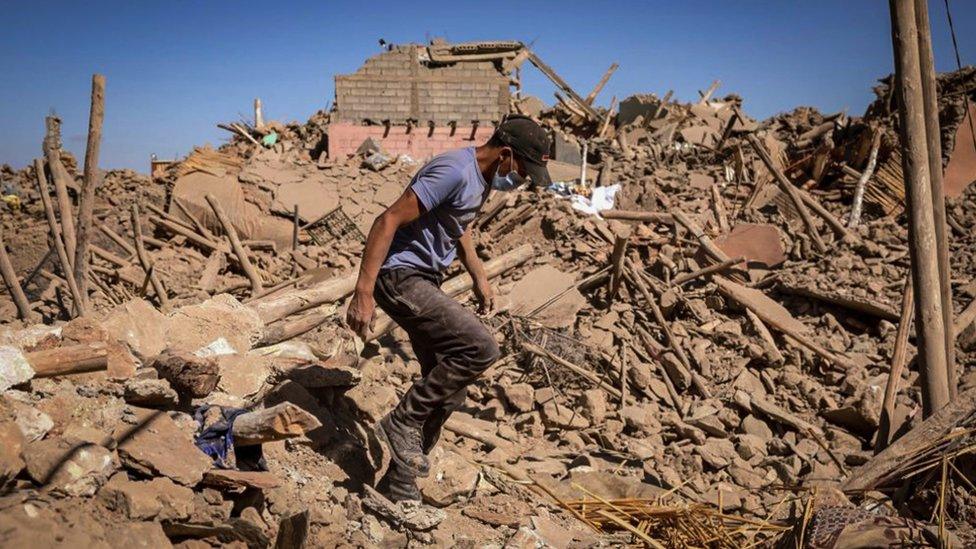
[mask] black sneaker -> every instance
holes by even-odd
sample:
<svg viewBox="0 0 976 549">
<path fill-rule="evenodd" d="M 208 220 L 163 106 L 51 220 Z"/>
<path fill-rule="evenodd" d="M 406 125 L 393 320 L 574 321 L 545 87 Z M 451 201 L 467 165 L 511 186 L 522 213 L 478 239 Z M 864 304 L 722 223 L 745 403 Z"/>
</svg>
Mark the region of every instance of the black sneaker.
<svg viewBox="0 0 976 549">
<path fill-rule="evenodd" d="M 423 498 L 416 481 L 416 477 L 407 472 L 403 471 L 397 464 L 393 464 L 377 485 L 377 490 L 391 501 L 395 503 L 402 501 L 415 501 L 420 502 Z"/>
<path fill-rule="evenodd" d="M 429 473 L 429 461 L 422 448 L 422 436 L 421 429 L 405 425 L 395 419 L 391 413 L 386 416 L 377 424 L 376 431 L 377 437 L 389 448 L 392 460 L 405 472 L 417 477 L 426 477 Z"/>
</svg>

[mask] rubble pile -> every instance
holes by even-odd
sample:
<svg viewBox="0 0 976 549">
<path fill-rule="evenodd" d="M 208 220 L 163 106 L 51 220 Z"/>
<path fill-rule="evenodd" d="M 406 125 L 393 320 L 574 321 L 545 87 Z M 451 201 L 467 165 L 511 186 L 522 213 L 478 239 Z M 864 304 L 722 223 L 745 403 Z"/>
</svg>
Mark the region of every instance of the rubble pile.
<svg viewBox="0 0 976 549">
<path fill-rule="evenodd" d="M 568 101 L 538 114 L 567 141 L 585 141 L 584 168 L 550 188 L 493 194 L 475 222 L 475 241 L 499 296 L 500 308 L 487 320 L 505 352 L 478 382 L 431 456 L 434 471 L 421 483 L 424 505 L 392 504 L 371 488 L 385 464 L 371 430 L 420 372 L 405 336 L 381 314 L 369 342 L 357 341 L 340 323 L 366 233 L 375 216 L 400 195 L 422 160 L 389 153 L 370 139 L 351 157 L 329 157 L 326 137 L 331 114 L 320 111 L 304 124 L 235 122 L 224 126 L 233 138 L 219 149 L 199 148 L 154 179 L 129 171 L 108 171 L 98 189 L 93 240 L 91 314 L 75 318 L 67 281 L 47 243 L 50 232 L 34 166 L 2 174 L 11 215 L 4 216 L 3 236 L 30 304 L 30 318 L 20 319 L 14 301 L 0 296 L 0 537 L 6 544 L 296 547 L 430 544 L 575 547 L 632 543 L 726 547 L 887 533 L 905 541 L 974 543 L 971 457 L 948 440 L 972 440 L 976 332 L 973 187 L 948 197 L 960 383 L 953 409 L 922 422 L 917 367 L 904 367 L 888 416 L 882 408 L 892 363 L 914 357 L 913 344 L 897 351 L 909 260 L 904 216 L 893 204 L 905 195 L 887 80 L 864 118 L 800 108 L 764 121 L 750 119 L 739 96 L 712 99 L 718 83 L 691 104 L 645 94 L 620 101 L 619 111 L 598 110 L 607 123 L 577 113 Z M 957 450 L 956 479 L 941 494 L 928 483 L 912 495 L 898 489 L 908 470 L 938 476 L 941 453 Z M 939 79 L 953 113 L 972 88 L 974 73 L 969 69 Z M 443 288 L 465 301 L 471 280 L 455 265 Z M 861 222 L 849 220 L 857 184 L 867 174 Z M 73 160 L 63 151 L 60 156 L 73 185 L 82 178 Z M 943 529 L 930 517 L 936 504 L 947 510 Z M 610 196 L 614 208 L 596 208 L 597 198 Z M 957 116 L 949 135 L 965 131 Z"/>
</svg>

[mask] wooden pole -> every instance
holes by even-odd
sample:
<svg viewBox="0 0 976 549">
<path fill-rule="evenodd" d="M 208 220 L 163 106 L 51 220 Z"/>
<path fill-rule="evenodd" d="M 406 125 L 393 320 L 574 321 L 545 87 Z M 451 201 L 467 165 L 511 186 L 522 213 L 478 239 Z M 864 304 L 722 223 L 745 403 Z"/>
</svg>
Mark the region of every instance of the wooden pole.
<svg viewBox="0 0 976 549">
<path fill-rule="evenodd" d="M 612 226 L 614 231 L 614 242 L 611 257 L 611 271 L 608 301 L 612 303 L 618 293 L 623 277 L 623 267 L 629 240 L 631 229 L 626 225 L 615 222 Z"/>
<path fill-rule="evenodd" d="M 165 310 L 169 308 L 169 301 L 166 290 L 161 282 L 147 253 L 144 245 L 138 205 L 134 202 L 131 207 L 131 218 L 136 254 L 140 264 L 150 282 L 159 301 L 160 307 Z"/>
<path fill-rule="evenodd" d="M 34 160 L 39 190 L 48 222 L 52 240 L 56 250 L 64 277 L 72 297 L 74 311 L 77 316 L 83 316 L 87 311 L 86 304 L 81 298 L 79 288 L 75 281 L 73 268 L 62 239 L 58 223 L 48 191 L 46 176 L 43 169 L 43 165 L 40 159 Z"/>
<path fill-rule="evenodd" d="M 855 228 L 859 223 L 863 204 L 863 200 L 868 181 L 873 174 L 876 164 L 878 153 L 880 146 L 882 132 L 876 128 L 872 128 L 873 135 L 871 148 L 868 163 L 858 179 L 853 200 L 852 210 L 848 222 L 848 227 Z"/>
<path fill-rule="evenodd" d="M 255 128 L 258 129 L 262 128 L 264 125 L 264 121 L 262 107 L 262 103 L 260 98 L 254 98 L 254 120 Z"/>
<path fill-rule="evenodd" d="M 107 345 L 103 342 L 96 342 L 69 346 L 59 347 L 47 350 L 26 353 L 25 357 L 33 370 L 35 378 L 49 377 L 103 370 L 107 368 Z"/>
<path fill-rule="evenodd" d="M 92 86 L 88 136 L 84 167 L 84 174 L 79 205 L 77 233 L 77 244 L 74 260 L 74 277 L 85 305 L 87 308 L 87 295 L 89 260 L 89 244 L 93 227 L 93 212 L 95 200 L 95 193 L 98 182 L 98 163 L 104 114 L 104 100 L 105 76 L 96 73 L 92 78 Z"/>
<path fill-rule="evenodd" d="M 292 251 L 297 250 L 298 245 L 299 241 L 300 221 L 299 210 L 299 204 L 294 204 L 293 219 L 292 244 Z"/>
<path fill-rule="evenodd" d="M 914 0 L 889 0 L 895 65 L 895 77 L 899 102 L 899 126 L 902 150 L 903 172 L 905 176 L 909 227 L 909 244 L 915 300 L 917 337 L 923 394 L 923 411 L 926 418 L 949 403 L 949 390 L 944 320 L 935 219 L 927 147 L 924 100 L 921 85 L 919 52 L 916 25 Z"/>
<path fill-rule="evenodd" d="M 600 216 L 606 219 L 613 219 L 671 224 L 674 222 L 672 214 L 661 212 L 638 211 L 630 210 L 605 210 L 600 212 Z"/>
<path fill-rule="evenodd" d="M 34 317 L 30 307 L 29 301 L 24 293 L 12 264 L 7 254 L 5 244 L 2 235 L 0 231 L 0 274 L 10 293 L 17 309 L 19 318 L 23 320 L 29 320 Z"/>
<path fill-rule="evenodd" d="M 927 2 L 923 0 L 915 0 L 915 13 L 919 51 L 919 60 L 924 108 L 926 136 L 928 145 L 928 158 L 939 265 L 940 283 L 943 317 L 945 329 L 946 366 L 950 399 L 955 397 L 957 390 L 957 375 L 955 361 L 955 339 L 953 331 L 953 316 L 951 278 L 946 223 L 946 216 L 942 161 L 942 151 L 937 88 Z"/>
<path fill-rule="evenodd" d="M 607 70 L 593 89 L 584 100 L 587 105 L 592 105 L 595 99 L 602 90 L 612 75 L 618 67 L 618 65 L 615 61 Z"/>
<path fill-rule="evenodd" d="M 69 257 L 74 257 L 76 250 L 76 235 L 73 205 L 67 191 L 67 181 L 69 177 L 60 159 L 60 119 L 49 115 L 46 119 L 46 135 L 42 146 L 56 194 L 63 238 Z"/>
<path fill-rule="evenodd" d="M 914 314 L 914 297 L 911 277 L 909 276 L 904 286 L 899 324 L 897 331 L 896 338 L 883 400 L 875 446 L 875 451 L 880 452 L 890 444 L 893 434 L 894 403 L 897 393 L 902 371 L 906 362 L 907 346 Z"/>
<path fill-rule="evenodd" d="M 251 284 L 253 293 L 257 294 L 263 291 L 262 282 L 258 273 L 251 263 L 246 249 L 241 242 L 234 227 L 219 203 L 213 195 L 209 194 L 204 196 L 214 211 L 225 233 L 230 241 L 233 251 L 238 258 L 241 266 Z"/>
</svg>

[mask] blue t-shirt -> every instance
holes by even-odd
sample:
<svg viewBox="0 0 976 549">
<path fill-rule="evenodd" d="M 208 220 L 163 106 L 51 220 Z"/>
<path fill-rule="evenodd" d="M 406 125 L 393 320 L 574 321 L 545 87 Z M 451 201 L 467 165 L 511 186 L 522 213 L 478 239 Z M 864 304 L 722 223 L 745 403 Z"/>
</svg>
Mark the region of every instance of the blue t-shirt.
<svg viewBox="0 0 976 549">
<path fill-rule="evenodd" d="M 457 242 L 477 214 L 483 203 L 487 184 L 478 167 L 473 146 L 447 152 L 437 156 L 419 170 L 410 184 L 424 210 L 417 220 L 398 229 L 394 236 L 390 249 L 382 269 L 408 267 L 428 272 L 438 273 L 446 270 L 456 256 Z"/>
</svg>

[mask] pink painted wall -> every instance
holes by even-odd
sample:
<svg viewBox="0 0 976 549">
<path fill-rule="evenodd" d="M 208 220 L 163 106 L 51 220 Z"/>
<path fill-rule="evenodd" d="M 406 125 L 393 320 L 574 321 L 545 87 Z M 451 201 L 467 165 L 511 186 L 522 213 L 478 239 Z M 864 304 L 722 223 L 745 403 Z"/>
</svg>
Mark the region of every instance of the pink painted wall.
<svg viewBox="0 0 976 549">
<path fill-rule="evenodd" d="M 329 156 L 334 159 L 355 153 L 356 149 L 368 138 L 373 138 L 385 152 L 392 154 L 407 154 L 417 161 L 424 161 L 444 151 L 458 148 L 484 144 L 495 129 L 490 125 L 480 125 L 471 141 L 471 126 L 459 126 L 452 137 L 450 126 L 436 127 L 431 135 L 429 127 L 413 127 L 408 135 L 406 126 L 391 126 L 385 138 L 386 128 L 383 126 L 367 126 L 351 123 L 335 122 L 330 124 L 328 129 L 329 147 Z"/>
</svg>

